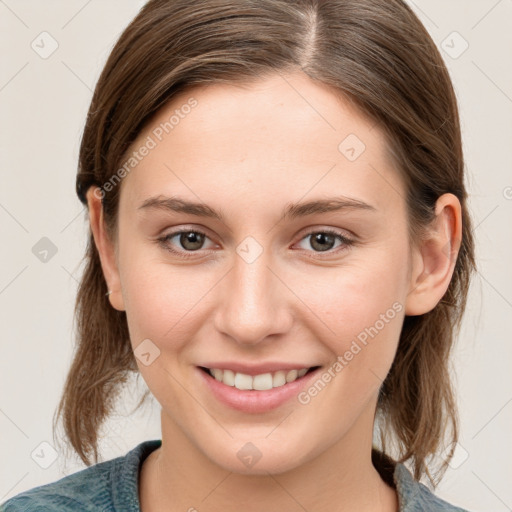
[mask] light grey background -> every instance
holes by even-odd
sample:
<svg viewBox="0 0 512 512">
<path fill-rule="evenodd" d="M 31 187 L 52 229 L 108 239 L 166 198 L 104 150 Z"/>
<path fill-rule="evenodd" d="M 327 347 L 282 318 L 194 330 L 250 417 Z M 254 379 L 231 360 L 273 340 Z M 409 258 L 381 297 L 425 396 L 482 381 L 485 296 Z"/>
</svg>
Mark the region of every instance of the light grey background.
<svg viewBox="0 0 512 512">
<path fill-rule="evenodd" d="M 73 306 L 87 233 L 85 212 L 74 191 L 79 142 L 93 88 L 112 45 L 144 1 L 112 0 L 0 0 L 0 123 L 0 313 L 2 333 L 0 360 L 0 502 L 32 487 L 50 482 L 85 467 L 66 452 L 53 453 L 51 423 L 71 358 L 73 346 Z M 512 381 L 510 369 L 512 362 L 512 241 L 512 0 L 418 0 L 409 2 L 441 49 L 459 97 L 479 270 L 471 288 L 468 309 L 453 358 L 461 420 L 461 437 L 454 462 L 436 492 L 440 497 L 475 512 L 512 510 Z M 105 427 L 101 446 L 104 461 L 124 454 L 142 440 L 160 438 L 158 405 L 154 400 L 136 414 L 130 414 L 134 396 L 145 386 L 131 383 L 117 413 Z M 49 238 L 58 251 L 43 263 L 32 250 L 43 237 Z M 59 46 L 48 56 L 53 44 Z"/>
</svg>

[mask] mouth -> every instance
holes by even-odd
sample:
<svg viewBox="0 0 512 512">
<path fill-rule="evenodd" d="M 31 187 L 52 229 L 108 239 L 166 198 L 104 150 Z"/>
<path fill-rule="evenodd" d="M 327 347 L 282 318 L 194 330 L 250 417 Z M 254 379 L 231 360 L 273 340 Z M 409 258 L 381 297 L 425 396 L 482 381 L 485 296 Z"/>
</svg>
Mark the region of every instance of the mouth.
<svg viewBox="0 0 512 512">
<path fill-rule="evenodd" d="M 197 373 L 204 385 L 204 392 L 218 403 L 243 413 L 252 414 L 264 414 L 292 402 L 294 398 L 297 399 L 302 390 L 311 384 L 321 371 L 322 366 L 317 366 L 298 368 L 289 367 L 285 369 L 278 369 L 284 365 L 274 364 L 267 364 L 265 369 L 276 369 L 277 371 L 256 374 L 256 368 L 245 370 L 253 376 L 228 369 L 211 368 L 204 366 L 196 366 Z M 234 362 L 222 366 L 234 368 L 238 365 Z"/>
<path fill-rule="evenodd" d="M 266 391 L 283 387 L 296 381 L 303 380 L 306 376 L 320 368 L 320 366 L 314 366 L 307 368 L 300 368 L 289 370 L 281 370 L 254 375 L 250 375 L 228 369 L 210 368 L 199 366 L 198 368 L 204 372 L 209 377 L 223 384 L 237 389 L 241 391 Z"/>
</svg>

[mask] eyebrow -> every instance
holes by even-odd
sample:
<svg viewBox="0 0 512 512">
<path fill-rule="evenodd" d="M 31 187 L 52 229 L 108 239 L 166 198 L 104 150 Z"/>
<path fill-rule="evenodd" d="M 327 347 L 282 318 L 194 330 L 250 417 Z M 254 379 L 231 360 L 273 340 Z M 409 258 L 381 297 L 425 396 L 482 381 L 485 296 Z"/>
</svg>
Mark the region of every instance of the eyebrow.
<svg viewBox="0 0 512 512">
<path fill-rule="evenodd" d="M 378 211 L 375 207 L 360 200 L 343 196 L 337 196 L 328 198 L 296 203 L 288 203 L 282 213 L 283 218 L 288 219 L 293 219 L 310 215 L 335 211 L 346 210 L 357 210 Z M 166 197 L 161 195 L 148 198 L 138 207 L 138 210 L 150 209 L 189 214 L 200 217 L 214 218 L 224 222 L 224 217 L 221 212 L 216 210 L 204 203 L 193 202 L 177 196 L 171 197 Z"/>
</svg>

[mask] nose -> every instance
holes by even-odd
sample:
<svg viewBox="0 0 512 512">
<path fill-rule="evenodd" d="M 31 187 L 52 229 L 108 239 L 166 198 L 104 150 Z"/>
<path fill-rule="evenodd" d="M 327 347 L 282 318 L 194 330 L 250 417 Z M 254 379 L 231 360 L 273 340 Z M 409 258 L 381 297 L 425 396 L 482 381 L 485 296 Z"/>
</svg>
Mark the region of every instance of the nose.
<svg viewBox="0 0 512 512">
<path fill-rule="evenodd" d="M 291 329 L 293 315 L 289 302 L 292 298 L 293 294 L 279 276 L 277 271 L 273 267 L 270 251 L 264 250 L 254 261 L 248 260 L 238 254 L 235 255 L 233 267 L 223 280 L 219 305 L 215 315 L 215 324 L 217 331 L 243 345 L 253 345 L 275 341 L 277 335 L 285 333 Z"/>
</svg>

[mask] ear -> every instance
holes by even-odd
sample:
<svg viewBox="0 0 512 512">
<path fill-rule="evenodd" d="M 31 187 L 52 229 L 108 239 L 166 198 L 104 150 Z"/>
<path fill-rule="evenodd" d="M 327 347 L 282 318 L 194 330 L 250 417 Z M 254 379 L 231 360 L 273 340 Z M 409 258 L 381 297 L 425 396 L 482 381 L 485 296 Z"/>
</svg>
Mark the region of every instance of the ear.
<svg viewBox="0 0 512 512">
<path fill-rule="evenodd" d="M 405 315 L 413 316 L 425 314 L 433 309 L 443 297 L 451 281 L 461 243 L 462 232 L 461 206 L 457 197 L 448 192 L 437 199 L 435 211 L 436 217 L 431 225 L 427 238 L 420 241 L 413 251 L 410 284 L 405 306 Z"/>
<path fill-rule="evenodd" d="M 99 253 L 103 274 L 105 278 L 108 290 L 111 291 L 109 298 L 112 307 L 120 311 L 125 310 L 118 267 L 115 243 L 111 240 L 105 227 L 103 213 L 103 206 L 101 200 L 103 191 L 97 187 L 91 186 L 88 190 L 86 196 L 88 203 L 90 225 L 96 247 Z"/>
</svg>

